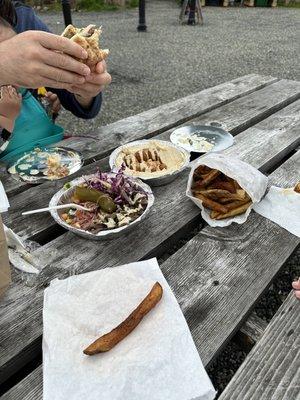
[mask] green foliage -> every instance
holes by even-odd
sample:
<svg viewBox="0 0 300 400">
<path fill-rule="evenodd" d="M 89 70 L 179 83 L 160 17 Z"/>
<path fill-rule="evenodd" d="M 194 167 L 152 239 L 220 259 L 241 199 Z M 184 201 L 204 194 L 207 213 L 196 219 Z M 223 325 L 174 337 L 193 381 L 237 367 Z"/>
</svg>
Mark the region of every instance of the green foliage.
<svg viewBox="0 0 300 400">
<path fill-rule="evenodd" d="M 139 3 L 139 0 L 129 0 L 128 3 L 128 7 L 133 8 L 138 7 Z"/>
<path fill-rule="evenodd" d="M 78 9 L 89 11 L 111 11 L 116 10 L 120 8 L 120 6 L 112 4 L 108 4 L 103 0 L 77 0 L 76 3 Z M 126 7 L 133 8 L 137 7 L 139 3 L 139 0 L 129 0 L 127 1 L 126 2 Z"/>
<path fill-rule="evenodd" d="M 113 4 L 107 4 L 107 1 L 103 0 L 70 0 L 71 8 L 78 10 L 89 11 L 112 11 L 120 9 L 120 6 Z M 39 7 L 43 10 L 60 11 L 61 9 L 61 0 L 26 0 L 27 5 Z M 126 0 L 126 8 L 133 8 L 138 7 L 139 0 Z"/>
<path fill-rule="evenodd" d="M 103 0 L 78 0 L 76 3 L 78 9 L 84 10 L 87 11 L 111 11 L 119 9 L 117 5 L 106 4 L 105 5 Z"/>
<path fill-rule="evenodd" d="M 279 1 L 278 4 L 279 7 L 297 8 L 300 8 L 300 3 L 294 0 L 295 1 L 290 1 L 290 3 L 286 5 L 284 1 Z"/>
</svg>

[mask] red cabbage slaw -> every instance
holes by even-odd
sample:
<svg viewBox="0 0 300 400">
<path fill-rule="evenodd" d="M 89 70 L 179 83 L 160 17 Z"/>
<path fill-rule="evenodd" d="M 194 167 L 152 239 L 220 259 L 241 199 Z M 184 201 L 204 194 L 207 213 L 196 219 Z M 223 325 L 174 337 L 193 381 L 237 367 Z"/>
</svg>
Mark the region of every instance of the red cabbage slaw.
<svg viewBox="0 0 300 400">
<path fill-rule="evenodd" d="M 89 177 L 85 182 L 88 187 L 94 189 L 98 190 L 107 194 L 111 197 L 116 205 L 124 206 L 125 205 L 133 206 L 135 204 L 137 196 L 139 199 L 143 198 L 147 199 L 147 193 L 136 183 L 132 177 L 129 177 L 124 174 L 124 171 L 126 167 L 123 163 L 121 167 L 117 172 L 108 172 L 106 173 L 99 170 L 96 173 L 93 177 Z"/>
</svg>

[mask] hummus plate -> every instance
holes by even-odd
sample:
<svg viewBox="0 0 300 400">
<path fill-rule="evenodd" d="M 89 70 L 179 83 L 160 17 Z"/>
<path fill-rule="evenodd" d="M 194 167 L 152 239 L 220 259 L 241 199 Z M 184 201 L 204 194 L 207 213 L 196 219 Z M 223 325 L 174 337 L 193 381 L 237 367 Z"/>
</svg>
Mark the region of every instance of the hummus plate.
<svg viewBox="0 0 300 400">
<path fill-rule="evenodd" d="M 112 170 L 117 171 L 122 165 L 125 167 L 124 174 L 134 177 L 137 177 L 155 186 L 164 185 L 176 178 L 176 176 L 188 166 L 190 160 L 190 156 L 188 152 L 170 142 L 159 140 L 152 139 L 148 140 L 141 140 L 129 143 L 118 148 L 111 154 L 109 162 Z"/>
</svg>

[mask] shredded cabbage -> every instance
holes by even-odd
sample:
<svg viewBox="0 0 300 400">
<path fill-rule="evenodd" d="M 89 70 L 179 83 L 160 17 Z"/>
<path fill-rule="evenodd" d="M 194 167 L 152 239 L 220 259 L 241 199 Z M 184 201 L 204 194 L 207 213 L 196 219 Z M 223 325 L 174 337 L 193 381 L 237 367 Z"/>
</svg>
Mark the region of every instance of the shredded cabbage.
<svg viewBox="0 0 300 400">
<path fill-rule="evenodd" d="M 121 168 L 115 173 L 104 173 L 98 170 L 95 175 L 91 178 L 86 181 L 87 186 L 94 189 L 98 190 L 107 194 L 113 199 L 114 203 L 121 206 L 128 205 L 132 206 L 136 204 L 137 200 L 141 200 L 141 198 L 147 198 L 147 194 L 140 186 L 136 184 L 133 179 L 125 175 L 124 176 L 125 164 L 122 164 Z"/>
</svg>

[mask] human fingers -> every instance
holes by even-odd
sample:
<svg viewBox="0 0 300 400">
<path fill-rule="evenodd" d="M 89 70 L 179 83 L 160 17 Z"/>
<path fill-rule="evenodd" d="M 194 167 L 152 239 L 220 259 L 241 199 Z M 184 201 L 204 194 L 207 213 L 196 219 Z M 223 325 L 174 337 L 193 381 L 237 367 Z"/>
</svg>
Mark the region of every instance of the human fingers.
<svg viewBox="0 0 300 400">
<path fill-rule="evenodd" d="M 103 61 L 97 63 L 94 70 L 95 73 L 101 74 L 105 72 L 106 72 L 107 68 L 105 60 L 101 60 Z"/>
<path fill-rule="evenodd" d="M 3 99 L 8 99 L 10 97 L 9 88 L 8 86 L 3 86 L 2 89 L 2 95 Z"/>
<path fill-rule="evenodd" d="M 53 106 L 54 104 L 57 100 L 58 98 L 56 94 L 51 94 L 47 96 L 50 101 L 52 104 Z"/>
<path fill-rule="evenodd" d="M 45 48 L 53 50 L 62 52 L 70 56 L 75 57 L 81 59 L 85 59 L 88 57 L 87 53 L 81 46 L 74 42 L 66 38 L 50 33 L 38 31 L 27 31 L 27 35 L 31 37 L 34 40 L 39 42 Z"/>
<path fill-rule="evenodd" d="M 62 83 L 63 84 L 73 84 L 78 85 L 85 83 L 85 79 L 84 77 L 77 74 L 72 73 L 65 70 L 47 65 L 40 63 L 36 69 L 36 73 L 40 76 L 46 77 L 48 81 L 49 80 L 54 81 L 59 86 L 49 86 L 48 83 L 43 85 L 44 86 L 52 87 L 56 88 L 60 88 Z"/>
<path fill-rule="evenodd" d="M 52 109 L 54 114 L 58 114 L 61 108 L 61 104 L 58 98 L 53 102 Z"/>
<path fill-rule="evenodd" d="M 300 290 L 300 279 L 297 280 L 293 282 L 292 281 L 292 286 L 294 290 Z"/>
<path fill-rule="evenodd" d="M 75 94 L 79 95 L 86 98 L 87 97 L 95 97 L 101 92 L 105 89 L 105 86 L 96 86 L 92 84 L 86 83 L 86 84 L 78 86 L 72 86 L 70 89 L 71 92 Z"/>
<path fill-rule="evenodd" d="M 60 101 L 57 95 L 51 93 L 51 95 L 47 97 L 51 100 L 52 106 L 54 112 L 58 112 L 60 108 Z"/>
<path fill-rule="evenodd" d="M 89 75 L 91 71 L 88 66 L 66 54 L 47 49 L 42 49 L 40 53 L 40 58 L 43 63 L 44 64 L 71 72 L 74 72 L 79 75 L 85 76 Z"/>
<path fill-rule="evenodd" d="M 10 100 L 11 98 L 12 100 L 13 96 L 12 86 L 8 85 L 6 88 L 7 92 L 7 95 Z"/>
<path fill-rule="evenodd" d="M 13 86 L 9 86 L 8 91 L 9 89 L 9 93 L 12 99 L 16 99 L 18 98 L 18 94 L 16 90 Z"/>
<path fill-rule="evenodd" d="M 72 84 L 61 82 L 56 81 L 43 76 L 41 76 L 39 82 L 40 82 L 39 84 L 34 86 L 34 88 L 42 87 L 43 86 L 55 89 L 59 89 L 70 90 Z M 28 86 L 23 86 L 26 87 Z"/>
<path fill-rule="evenodd" d="M 61 105 L 60 101 L 58 97 L 55 93 L 49 92 L 48 93 L 47 91 L 46 96 L 50 101 L 52 105 L 52 109 L 53 113 L 58 113 L 61 107 Z"/>
<path fill-rule="evenodd" d="M 105 72 L 100 74 L 94 73 L 92 73 L 86 77 L 86 81 L 87 83 L 91 83 L 95 85 L 101 85 L 105 86 L 110 84 L 112 80 L 112 79 L 111 75 L 107 72 Z"/>
<path fill-rule="evenodd" d="M 19 104 L 20 103 L 22 102 L 22 94 L 17 92 L 18 91 L 14 88 L 13 94 L 13 98 L 15 102 Z"/>
<path fill-rule="evenodd" d="M 47 91 L 45 95 L 45 97 L 46 97 L 52 101 L 56 100 L 57 99 L 57 95 L 54 93 L 50 91 Z"/>
<path fill-rule="evenodd" d="M 54 64 L 63 62 L 71 68 L 76 69 L 82 74 L 83 64 L 78 61 L 73 60 L 77 66 L 75 67 L 69 64 L 70 60 L 66 61 L 60 61 L 62 55 L 43 46 L 47 40 L 53 41 L 52 35 L 44 32 L 32 31 L 26 31 L 0 44 L 3 49 L 3 57 L 1 57 L 1 65 L 9 64 L 12 68 L 7 68 L 6 75 L 1 77 L 3 82 L 7 81 L 16 85 L 28 88 L 36 88 L 49 85 L 55 88 L 64 89 L 68 89 L 68 83 L 76 84 L 83 81 L 77 81 L 77 74 L 63 69 L 51 66 L 51 60 L 54 59 Z M 14 62 L 12 65 L 8 63 L 7 54 L 14 54 Z M 48 75 L 49 71 L 49 67 L 56 68 L 56 72 L 56 76 Z M 80 51 L 77 55 L 84 58 L 84 54 L 80 54 L 83 49 L 79 46 Z M 45 50 L 49 61 L 45 62 Z M 68 79 L 65 75 L 66 72 L 70 74 Z M 58 81 L 61 76 L 62 82 Z M 72 43 L 67 38 L 66 41 Z M 60 48 L 59 43 L 56 47 Z M 63 72 L 57 72 L 59 70 Z"/>
</svg>

